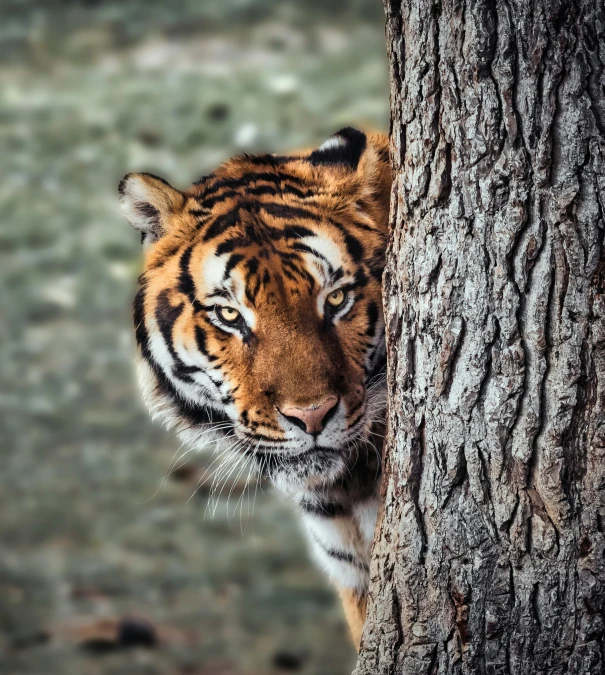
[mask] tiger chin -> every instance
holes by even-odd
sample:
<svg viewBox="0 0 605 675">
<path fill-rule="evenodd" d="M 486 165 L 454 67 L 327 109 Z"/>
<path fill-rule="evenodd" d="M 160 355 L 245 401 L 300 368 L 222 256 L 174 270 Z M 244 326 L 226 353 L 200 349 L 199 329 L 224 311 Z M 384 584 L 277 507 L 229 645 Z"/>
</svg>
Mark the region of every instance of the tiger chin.
<svg viewBox="0 0 605 675">
<path fill-rule="evenodd" d="M 161 178 L 145 173 L 127 174 L 119 186 L 121 208 L 132 226 L 140 233 L 144 249 L 144 268 L 133 305 L 139 380 L 143 397 L 152 415 L 175 429 L 180 438 L 194 447 L 203 447 L 210 436 L 230 438 L 234 463 L 243 455 L 298 505 L 314 558 L 339 589 L 354 641 L 359 648 L 369 581 L 369 560 L 378 508 L 385 401 L 385 343 L 381 285 L 387 239 L 391 178 L 387 136 L 344 128 L 315 149 L 283 155 L 242 155 L 229 160 L 182 192 Z"/>
</svg>

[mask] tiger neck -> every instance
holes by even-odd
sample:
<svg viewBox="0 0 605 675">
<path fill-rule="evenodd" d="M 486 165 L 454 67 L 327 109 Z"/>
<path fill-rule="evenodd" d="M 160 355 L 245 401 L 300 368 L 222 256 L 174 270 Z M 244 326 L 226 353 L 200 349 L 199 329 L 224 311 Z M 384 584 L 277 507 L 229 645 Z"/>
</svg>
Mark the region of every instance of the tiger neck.
<svg viewBox="0 0 605 675">
<path fill-rule="evenodd" d="M 352 589 L 359 594 L 364 594 L 368 589 L 371 550 L 380 502 L 379 498 L 381 473 L 381 464 L 379 454 L 373 452 L 358 458 L 342 478 L 320 488 L 311 488 L 299 494 L 297 499 L 308 539 L 315 558 L 328 575 L 339 587 Z"/>
<path fill-rule="evenodd" d="M 358 454 L 340 478 L 327 484 L 312 485 L 298 493 L 296 500 L 304 516 L 307 521 L 331 521 L 335 524 L 338 523 L 348 531 L 347 538 L 357 542 L 356 547 L 363 558 L 369 558 L 369 554 L 378 508 L 382 469 L 381 464 L 381 448 L 371 448 Z"/>
<path fill-rule="evenodd" d="M 302 490 L 298 500 L 301 505 L 314 504 L 319 508 L 323 506 L 326 510 L 335 509 L 347 509 L 377 495 L 379 491 L 382 468 L 379 454 L 373 449 L 360 451 L 347 466 L 345 470 L 337 479 L 330 482 L 310 483 L 306 489 Z"/>
</svg>

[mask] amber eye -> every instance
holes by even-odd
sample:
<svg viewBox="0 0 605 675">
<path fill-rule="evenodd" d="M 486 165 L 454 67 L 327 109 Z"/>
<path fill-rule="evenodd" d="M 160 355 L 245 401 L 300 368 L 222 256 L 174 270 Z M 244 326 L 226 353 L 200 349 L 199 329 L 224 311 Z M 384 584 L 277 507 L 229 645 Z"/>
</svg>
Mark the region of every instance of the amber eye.
<svg viewBox="0 0 605 675">
<path fill-rule="evenodd" d="M 219 319 L 224 323 L 230 325 L 237 323 L 240 318 L 241 314 L 237 310 L 232 307 L 226 306 L 216 306 L 216 313 Z"/>
<path fill-rule="evenodd" d="M 339 289 L 334 291 L 328 295 L 326 301 L 329 306 L 336 309 L 342 306 L 346 302 L 347 296 L 346 290 Z"/>
</svg>

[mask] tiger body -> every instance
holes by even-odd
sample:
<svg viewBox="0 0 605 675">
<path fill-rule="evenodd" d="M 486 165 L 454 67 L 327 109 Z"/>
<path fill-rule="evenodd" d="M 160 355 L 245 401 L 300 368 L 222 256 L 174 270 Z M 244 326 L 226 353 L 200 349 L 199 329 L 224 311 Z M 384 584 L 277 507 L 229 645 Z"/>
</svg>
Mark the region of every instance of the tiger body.
<svg viewBox="0 0 605 675">
<path fill-rule="evenodd" d="M 121 206 L 133 226 L 140 231 L 145 247 L 144 268 L 134 306 L 139 382 L 150 412 L 174 428 L 185 442 L 200 448 L 212 434 L 233 466 L 252 465 L 297 503 L 314 556 L 340 590 L 356 642 L 360 634 L 369 579 L 369 557 L 377 513 L 381 467 L 380 440 L 385 411 L 384 386 L 385 352 L 381 283 L 387 236 L 391 178 L 387 136 L 343 129 L 317 149 L 283 156 L 265 155 L 235 157 L 183 192 L 151 174 L 128 174 L 120 185 Z"/>
</svg>

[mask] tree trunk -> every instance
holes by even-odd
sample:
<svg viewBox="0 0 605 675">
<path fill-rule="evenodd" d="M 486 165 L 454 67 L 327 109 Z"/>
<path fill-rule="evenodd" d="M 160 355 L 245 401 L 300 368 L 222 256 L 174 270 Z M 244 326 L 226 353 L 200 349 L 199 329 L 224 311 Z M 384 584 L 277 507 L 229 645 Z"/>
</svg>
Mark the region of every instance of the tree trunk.
<svg viewBox="0 0 605 675">
<path fill-rule="evenodd" d="M 390 68 L 394 181 L 391 234 L 385 278 L 389 404 L 382 513 L 376 531 L 368 616 L 356 675 L 399 673 L 605 673 L 605 254 L 603 248 L 605 188 L 604 6 L 595 0 L 386 0 Z"/>
</svg>

